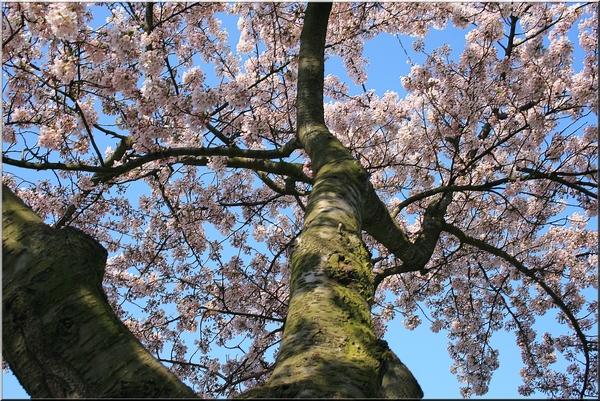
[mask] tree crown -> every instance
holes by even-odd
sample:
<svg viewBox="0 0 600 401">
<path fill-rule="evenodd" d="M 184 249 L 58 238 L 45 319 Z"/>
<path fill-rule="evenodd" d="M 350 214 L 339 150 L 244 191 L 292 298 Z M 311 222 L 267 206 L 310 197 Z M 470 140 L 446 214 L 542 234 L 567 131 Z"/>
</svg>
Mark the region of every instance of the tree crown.
<svg viewBox="0 0 600 401">
<path fill-rule="evenodd" d="M 271 369 L 287 307 L 290 275 L 289 258 L 299 234 L 319 160 L 310 160 L 297 138 L 298 61 L 304 4 L 146 3 L 90 5 L 79 3 L 4 3 L 3 8 L 3 180 L 44 219 L 58 227 L 74 225 L 98 239 L 110 253 L 103 284 L 113 306 L 134 334 L 156 355 L 203 395 L 232 395 L 263 382 Z M 325 45 L 326 58 L 340 58 L 346 73 L 323 76 L 324 124 L 364 169 L 378 198 L 364 210 L 364 237 L 374 264 L 373 316 L 379 336 L 384 334 L 386 322 L 399 315 L 410 330 L 428 319 L 433 331 L 448 331 L 454 372 L 463 384 L 462 395 L 484 394 L 498 362 L 498 351 L 489 346 L 492 333 L 504 329 L 514 333 L 523 358 L 521 395 L 538 391 L 561 397 L 597 395 L 597 301 L 597 232 L 588 224 L 597 214 L 597 4 L 429 3 L 335 3 L 331 13 Z M 376 35 L 414 37 L 412 53 L 421 58 L 401 80 L 403 91 L 376 91 L 368 86 L 369 61 L 363 50 Z M 448 26 L 464 30 L 464 47 L 452 49 L 448 43 L 431 50 L 425 45 L 429 30 Z M 224 361 L 210 355 L 211 348 L 232 344 L 246 337 L 241 355 Z M 535 326 L 536 316 L 554 313 L 563 331 L 543 334 Z M 234 43 L 223 24 L 236 18 L 240 38 Z M 558 352 L 568 361 L 566 372 L 552 369 Z M 184 332 L 196 333 L 192 344 Z"/>
</svg>

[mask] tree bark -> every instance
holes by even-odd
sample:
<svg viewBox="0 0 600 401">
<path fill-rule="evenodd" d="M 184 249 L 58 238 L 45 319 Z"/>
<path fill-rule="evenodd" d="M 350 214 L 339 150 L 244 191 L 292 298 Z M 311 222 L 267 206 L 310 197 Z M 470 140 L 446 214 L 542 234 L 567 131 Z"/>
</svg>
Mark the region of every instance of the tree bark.
<svg viewBox="0 0 600 401">
<path fill-rule="evenodd" d="M 303 228 L 292 253 L 292 273 L 289 308 L 279 352 L 273 373 L 264 386 L 247 392 L 244 397 L 289 397 L 360 398 L 383 397 L 421 398 L 423 394 L 420 387 L 410 372 L 391 351 L 385 341 L 377 339 L 371 318 L 370 309 L 374 291 L 373 273 L 369 253 L 362 240 L 362 222 L 369 189 L 368 176 L 365 171 L 344 146 L 329 131 L 324 123 L 323 92 L 325 38 L 331 3 L 309 3 L 301 36 L 298 77 L 297 122 L 297 138 L 311 159 L 315 181 L 308 203 Z"/>
<path fill-rule="evenodd" d="M 168 398 L 197 397 L 194 392 L 151 355 L 118 318 L 110 306 L 101 285 L 107 254 L 104 248 L 95 240 L 81 231 L 68 227 L 57 229 L 49 227 L 8 188 L 3 185 L 2 198 L 3 220 L 2 226 L 3 304 L 2 316 L 3 332 L 3 355 L 21 384 L 32 398 L 72 398 L 163 397 Z"/>
</svg>

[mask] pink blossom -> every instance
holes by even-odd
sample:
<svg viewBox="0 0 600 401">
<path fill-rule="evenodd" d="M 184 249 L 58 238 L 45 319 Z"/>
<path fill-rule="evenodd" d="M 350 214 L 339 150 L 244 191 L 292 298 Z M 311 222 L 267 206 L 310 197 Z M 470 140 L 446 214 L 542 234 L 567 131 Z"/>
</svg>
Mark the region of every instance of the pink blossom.
<svg viewBox="0 0 600 401">
<path fill-rule="evenodd" d="M 69 39 L 77 35 L 78 29 L 78 17 L 75 11 L 71 11 L 71 3 L 55 3 L 50 5 L 50 10 L 47 16 L 47 21 L 52 31 L 57 38 L 62 39 Z"/>
</svg>

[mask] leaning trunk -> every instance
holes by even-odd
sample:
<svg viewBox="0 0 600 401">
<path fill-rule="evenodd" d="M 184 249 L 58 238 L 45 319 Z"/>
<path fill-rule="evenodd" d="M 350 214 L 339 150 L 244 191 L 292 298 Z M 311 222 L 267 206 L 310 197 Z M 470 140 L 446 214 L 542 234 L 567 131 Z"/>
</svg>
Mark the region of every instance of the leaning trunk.
<svg viewBox="0 0 600 401">
<path fill-rule="evenodd" d="M 2 316 L 3 356 L 22 385 L 32 398 L 153 397 L 196 397 L 195 393 L 152 356 L 123 324 L 110 307 L 101 285 L 107 254 L 103 247 L 85 233 L 73 228 L 54 229 L 48 226 L 9 189 L 3 185 L 2 196 L 3 221 L 2 225 L 3 303 Z"/>
<path fill-rule="evenodd" d="M 246 393 L 245 397 L 398 397 L 421 398 L 422 394 L 420 387 L 408 370 L 390 350 L 385 342 L 376 338 L 370 312 L 374 291 L 373 275 L 370 257 L 361 237 L 364 206 L 367 198 L 368 176 L 347 150 L 328 130 L 324 122 L 323 102 L 324 54 L 325 37 L 331 4 L 309 3 L 302 32 L 298 76 L 298 120 L 297 137 L 311 160 L 315 181 L 307 207 L 303 229 L 294 247 L 292 255 L 292 276 L 289 308 L 280 349 L 273 372 L 265 386 Z"/>
</svg>

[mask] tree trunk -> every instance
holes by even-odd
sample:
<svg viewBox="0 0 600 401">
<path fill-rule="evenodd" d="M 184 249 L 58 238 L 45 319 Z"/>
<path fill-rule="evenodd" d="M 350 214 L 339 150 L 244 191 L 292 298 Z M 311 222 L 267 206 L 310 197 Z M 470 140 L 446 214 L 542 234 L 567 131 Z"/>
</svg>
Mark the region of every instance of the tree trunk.
<svg viewBox="0 0 600 401">
<path fill-rule="evenodd" d="M 292 273 L 289 308 L 280 349 L 273 373 L 263 388 L 254 389 L 242 396 L 249 397 L 306 397 L 345 398 L 386 397 L 421 398 L 423 394 L 412 374 L 389 349 L 386 342 L 377 339 L 371 319 L 370 308 L 374 292 L 373 273 L 369 254 L 361 238 L 363 214 L 369 186 L 367 174 L 338 140 L 328 130 L 324 122 L 323 105 L 324 53 L 325 36 L 331 4 L 321 3 L 309 3 L 301 37 L 298 78 L 298 121 L 297 136 L 311 160 L 315 181 L 308 203 L 303 228 L 292 253 Z"/>
<path fill-rule="evenodd" d="M 33 398 L 128 397 L 196 397 L 195 393 L 150 354 L 117 317 L 109 305 L 101 285 L 107 254 L 102 246 L 86 234 L 74 228 L 53 229 L 47 225 L 12 192 L 3 184 L 2 198 L 3 220 L 2 230 L 3 240 L 3 308 L 2 312 L 3 338 L 3 355 L 21 384 Z"/>
</svg>

